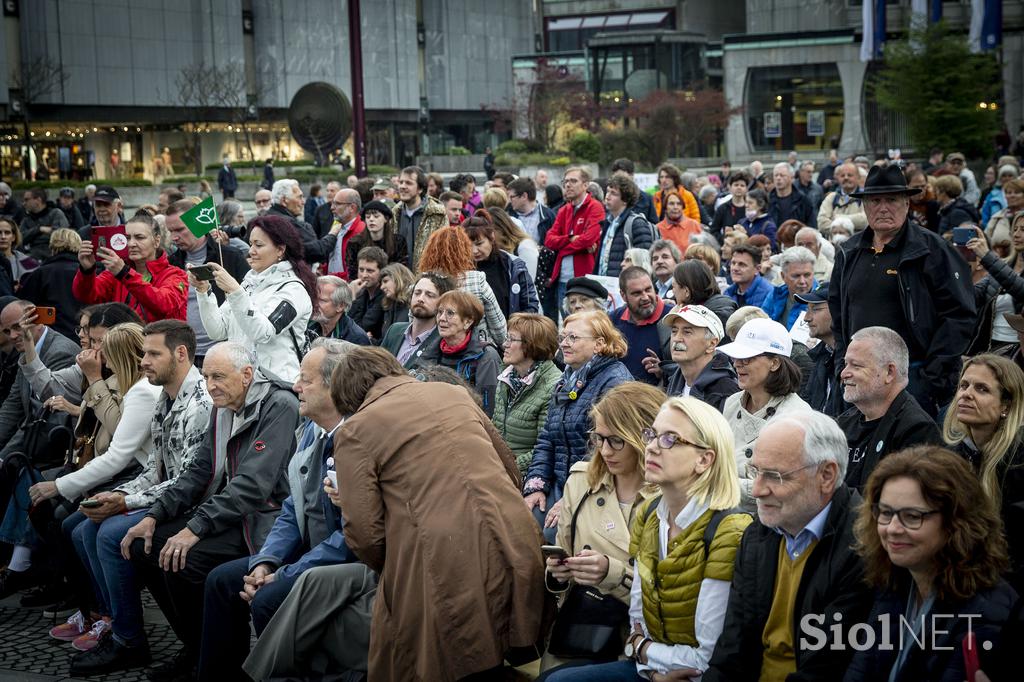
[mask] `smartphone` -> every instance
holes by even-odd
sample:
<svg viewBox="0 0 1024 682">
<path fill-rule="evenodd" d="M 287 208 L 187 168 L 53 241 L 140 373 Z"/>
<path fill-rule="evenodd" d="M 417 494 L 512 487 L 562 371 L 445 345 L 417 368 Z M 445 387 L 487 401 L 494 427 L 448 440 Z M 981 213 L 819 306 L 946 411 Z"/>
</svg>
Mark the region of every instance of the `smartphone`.
<svg viewBox="0 0 1024 682">
<path fill-rule="evenodd" d="M 560 560 L 564 560 L 568 558 L 568 552 L 559 546 L 551 545 L 542 545 L 542 554 L 545 559 L 550 558 L 557 558 Z"/>
<path fill-rule="evenodd" d="M 205 281 L 213 281 L 215 278 L 215 274 L 211 266 L 207 265 L 189 266 L 189 272 L 193 274 L 198 280 Z"/>
<path fill-rule="evenodd" d="M 49 326 L 54 324 L 56 320 L 56 311 L 54 307 L 36 307 L 36 323 Z"/>
<path fill-rule="evenodd" d="M 80 507 L 87 508 L 96 508 L 100 507 L 103 503 L 101 501 L 93 499 L 86 499 L 80 502 Z"/>
<path fill-rule="evenodd" d="M 337 480 L 337 472 L 333 470 L 328 470 L 326 473 L 326 477 L 330 480 L 331 486 L 337 490 L 338 489 Z"/>
<path fill-rule="evenodd" d="M 969 240 L 975 237 L 977 233 L 973 227 L 954 227 L 952 240 L 954 245 L 959 246 L 966 246 Z"/>
<path fill-rule="evenodd" d="M 113 250 L 123 260 L 128 261 L 128 241 L 124 225 L 117 225 L 115 226 L 96 226 L 91 229 L 91 239 L 94 255 L 98 253 L 98 249 L 102 247 Z"/>
<path fill-rule="evenodd" d="M 975 632 L 972 631 L 967 634 L 962 641 L 963 655 L 967 682 L 975 682 L 976 674 L 980 667 L 979 657 Z"/>
</svg>

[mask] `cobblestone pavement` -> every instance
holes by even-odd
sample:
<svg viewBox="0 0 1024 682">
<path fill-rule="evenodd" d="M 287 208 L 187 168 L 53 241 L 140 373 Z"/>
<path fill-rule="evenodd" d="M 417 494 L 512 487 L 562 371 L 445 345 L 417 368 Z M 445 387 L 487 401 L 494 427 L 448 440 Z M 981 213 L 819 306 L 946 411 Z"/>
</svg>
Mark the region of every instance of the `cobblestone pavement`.
<svg viewBox="0 0 1024 682">
<path fill-rule="evenodd" d="M 68 678 L 69 659 L 74 652 L 70 644 L 50 638 L 48 632 L 54 625 L 64 620 L 44 616 L 42 609 L 26 609 L 19 606 L 20 595 L 14 595 L 0 602 L 0 682 L 45 682 L 76 679 L 108 682 L 146 682 L 145 669 L 140 668 L 114 674 L 80 678 Z M 181 646 L 147 591 L 143 593 L 143 603 L 147 632 L 154 663 L 169 661 Z"/>
</svg>

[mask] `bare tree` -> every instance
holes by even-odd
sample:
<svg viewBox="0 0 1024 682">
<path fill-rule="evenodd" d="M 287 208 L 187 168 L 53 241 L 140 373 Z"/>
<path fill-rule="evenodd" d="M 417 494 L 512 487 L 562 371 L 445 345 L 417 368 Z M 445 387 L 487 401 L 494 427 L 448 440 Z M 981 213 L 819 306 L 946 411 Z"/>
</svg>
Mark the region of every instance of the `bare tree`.
<svg viewBox="0 0 1024 682">
<path fill-rule="evenodd" d="M 28 61 L 22 61 L 20 68 L 14 72 L 12 81 L 13 89 L 19 92 L 22 110 L 24 144 L 27 150 L 36 151 L 30 129 L 32 107 L 41 100 L 55 91 L 61 90 L 70 76 L 60 64 L 47 57 L 38 57 Z M 27 153 L 24 162 L 23 172 L 26 180 L 31 180 L 30 159 L 31 154 Z"/>
</svg>

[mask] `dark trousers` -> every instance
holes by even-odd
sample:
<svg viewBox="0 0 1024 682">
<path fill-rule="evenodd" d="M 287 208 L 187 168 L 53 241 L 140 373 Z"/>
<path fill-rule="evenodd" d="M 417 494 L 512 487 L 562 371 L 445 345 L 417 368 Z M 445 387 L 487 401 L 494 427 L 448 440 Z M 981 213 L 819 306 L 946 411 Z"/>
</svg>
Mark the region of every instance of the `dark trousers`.
<svg viewBox="0 0 1024 682">
<path fill-rule="evenodd" d="M 243 589 L 243 577 L 249 574 L 249 557 L 243 557 L 221 565 L 212 571 L 206 579 L 203 612 L 203 634 L 199 657 L 198 680 L 224 681 L 250 679 L 242 670 L 242 665 L 249 654 L 250 646 L 249 616 L 259 637 L 288 594 L 297 578 L 278 578 L 258 590 L 252 602 L 248 604 L 238 595 Z"/>
<path fill-rule="evenodd" d="M 150 591 L 177 636 L 184 646 L 187 655 L 195 660 L 199 653 L 203 619 L 202 615 L 205 579 L 214 568 L 228 561 L 248 555 L 249 551 L 239 527 L 202 538 L 187 552 L 185 568 L 178 572 L 164 571 L 159 565 L 159 553 L 168 540 L 184 528 L 188 519 L 177 519 L 158 526 L 153 537 L 151 553 L 145 555 L 142 539 L 137 539 L 131 546 L 132 560 L 140 580 Z"/>
</svg>

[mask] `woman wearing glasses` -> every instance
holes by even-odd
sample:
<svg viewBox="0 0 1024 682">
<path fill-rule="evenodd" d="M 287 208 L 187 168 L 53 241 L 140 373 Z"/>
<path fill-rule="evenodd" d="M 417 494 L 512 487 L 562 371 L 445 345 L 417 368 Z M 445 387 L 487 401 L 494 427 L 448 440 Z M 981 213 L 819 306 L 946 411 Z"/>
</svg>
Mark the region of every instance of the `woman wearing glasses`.
<svg viewBox="0 0 1024 682">
<path fill-rule="evenodd" d="M 733 509 L 741 497 L 732 454 L 732 436 L 725 419 L 714 408 L 694 398 L 673 398 L 664 402 L 651 427 L 643 431 L 646 482 L 659 485 L 662 493 L 639 505 L 632 523 L 629 555 L 635 558 L 631 573 L 629 618 L 632 630 L 625 643 L 625 660 L 560 671 L 549 678 L 551 682 L 586 680 L 665 681 L 700 676 L 706 670 L 723 626 L 731 585 L 733 564 L 744 530 L 752 521 L 750 516 Z"/>
<path fill-rule="evenodd" d="M 921 446 L 888 456 L 879 463 L 868 480 L 865 496 L 855 527 L 857 548 L 865 567 L 865 577 L 879 592 L 867 623 L 873 630 L 865 640 L 875 644 L 855 654 L 844 679 L 848 682 L 888 680 L 892 682 L 971 679 L 964 662 L 965 637 L 972 632 L 981 666 L 995 679 L 1012 679 L 998 675 L 990 650 L 999 645 L 1002 628 L 1018 596 L 1000 574 L 1007 566 L 1007 551 L 996 509 L 964 460 L 937 446 Z"/>
<path fill-rule="evenodd" d="M 473 295 L 461 290 L 446 292 L 439 298 L 436 316 L 437 328 L 440 338 L 440 355 L 438 364 L 453 370 L 471 385 L 482 398 L 482 408 L 489 417 L 494 413 L 494 397 L 500 360 L 494 348 L 478 338 L 471 332 L 484 316 L 483 306 Z"/>
<path fill-rule="evenodd" d="M 734 360 L 740 391 L 725 400 L 723 411 L 734 435 L 736 467 L 740 477 L 743 509 L 752 512 L 756 509 L 751 493 L 753 480 L 746 478 L 747 464 L 753 453 L 753 445 L 764 426 L 777 416 L 797 412 L 811 412 L 811 407 L 797 394 L 801 381 L 801 370 L 791 359 L 793 342 L 786 328 L 777 322 L 767 319 L 755 318 L 744 324 L 737 333 L 733 342 L 720 347 L 720 351 Z"/>
<path fill-rule="evenodd" d="M 1011 560 L 1011 583 L 1020 591 L 1024 591 L 1024 441 L 1024 372 L 1012 360 L 992 354 L 981 354 L 965 361 L 956 394 L 943 422 L 943 437 L 947 444 L 965 459 L 976 473 L 986 497 L 994 502 L 1003 519 Z"/>
<path fill-rule="evenodd" d="M 543 528 L 547 542 L 553 543 L 557 526 L 563 487 L 573 464 L 587 458 L 589 434 L 592 426 L 589 414 L 591 406 L 610 389 L 633 378 L 621 360 L 627 353 L 626 341 L 604 312 L 588 312 L 567 316 L 558 339 L 566 369 L 556 386 L 549 404 L 546 420 L 535 447 L 532 460 L 526 474 L 523 494 L 527 505 Z"/>
<path fill-rule="evenodd" d="M 556 544 L 566 551 L 568 558 L 550 557 L 546 558 L 548 591 L 563 595 L 561 610 L 541 668 L 547 670 L 570 663 L 575 666 L 613 661 L 621 654 L 625 635 L 628 630 L 628 605 L 633 572 L 629 559 L 630 527 L 640 505 L 658 493 L 658 487 L 644 482 L 644 432 L 654 420 L 664 399 L 664 394 L 652 386 L 639 382 L 628 382 L 609 390 L 590 410 L 593 428 L 590 434 L 591 460 L 574 463 L 570 470 L 562 500 L 564 512 L 559 519 Z M 564 635 L 573 628 L 577 602 L 600 598 L 609 604 L 607 608 L 620 619 L 620 632 L 609 631 L 606 638 L 585 650 L 580 650 Z"/>
<path fill-rule="evenodd" d="M 525 474 L 533 455 L 533 450 L 546 419 L 550 399 L 561 373 L 552 360 L 558 349 L 557 330 L 551 319 L 536 313 L 516 313 L 508 320 L 508 335 L 505 340 L 502 362 L 507 366 L 499 375 L 492 420 L 502 437 L 513 452 L 521 474 Z"/>
</svg>

